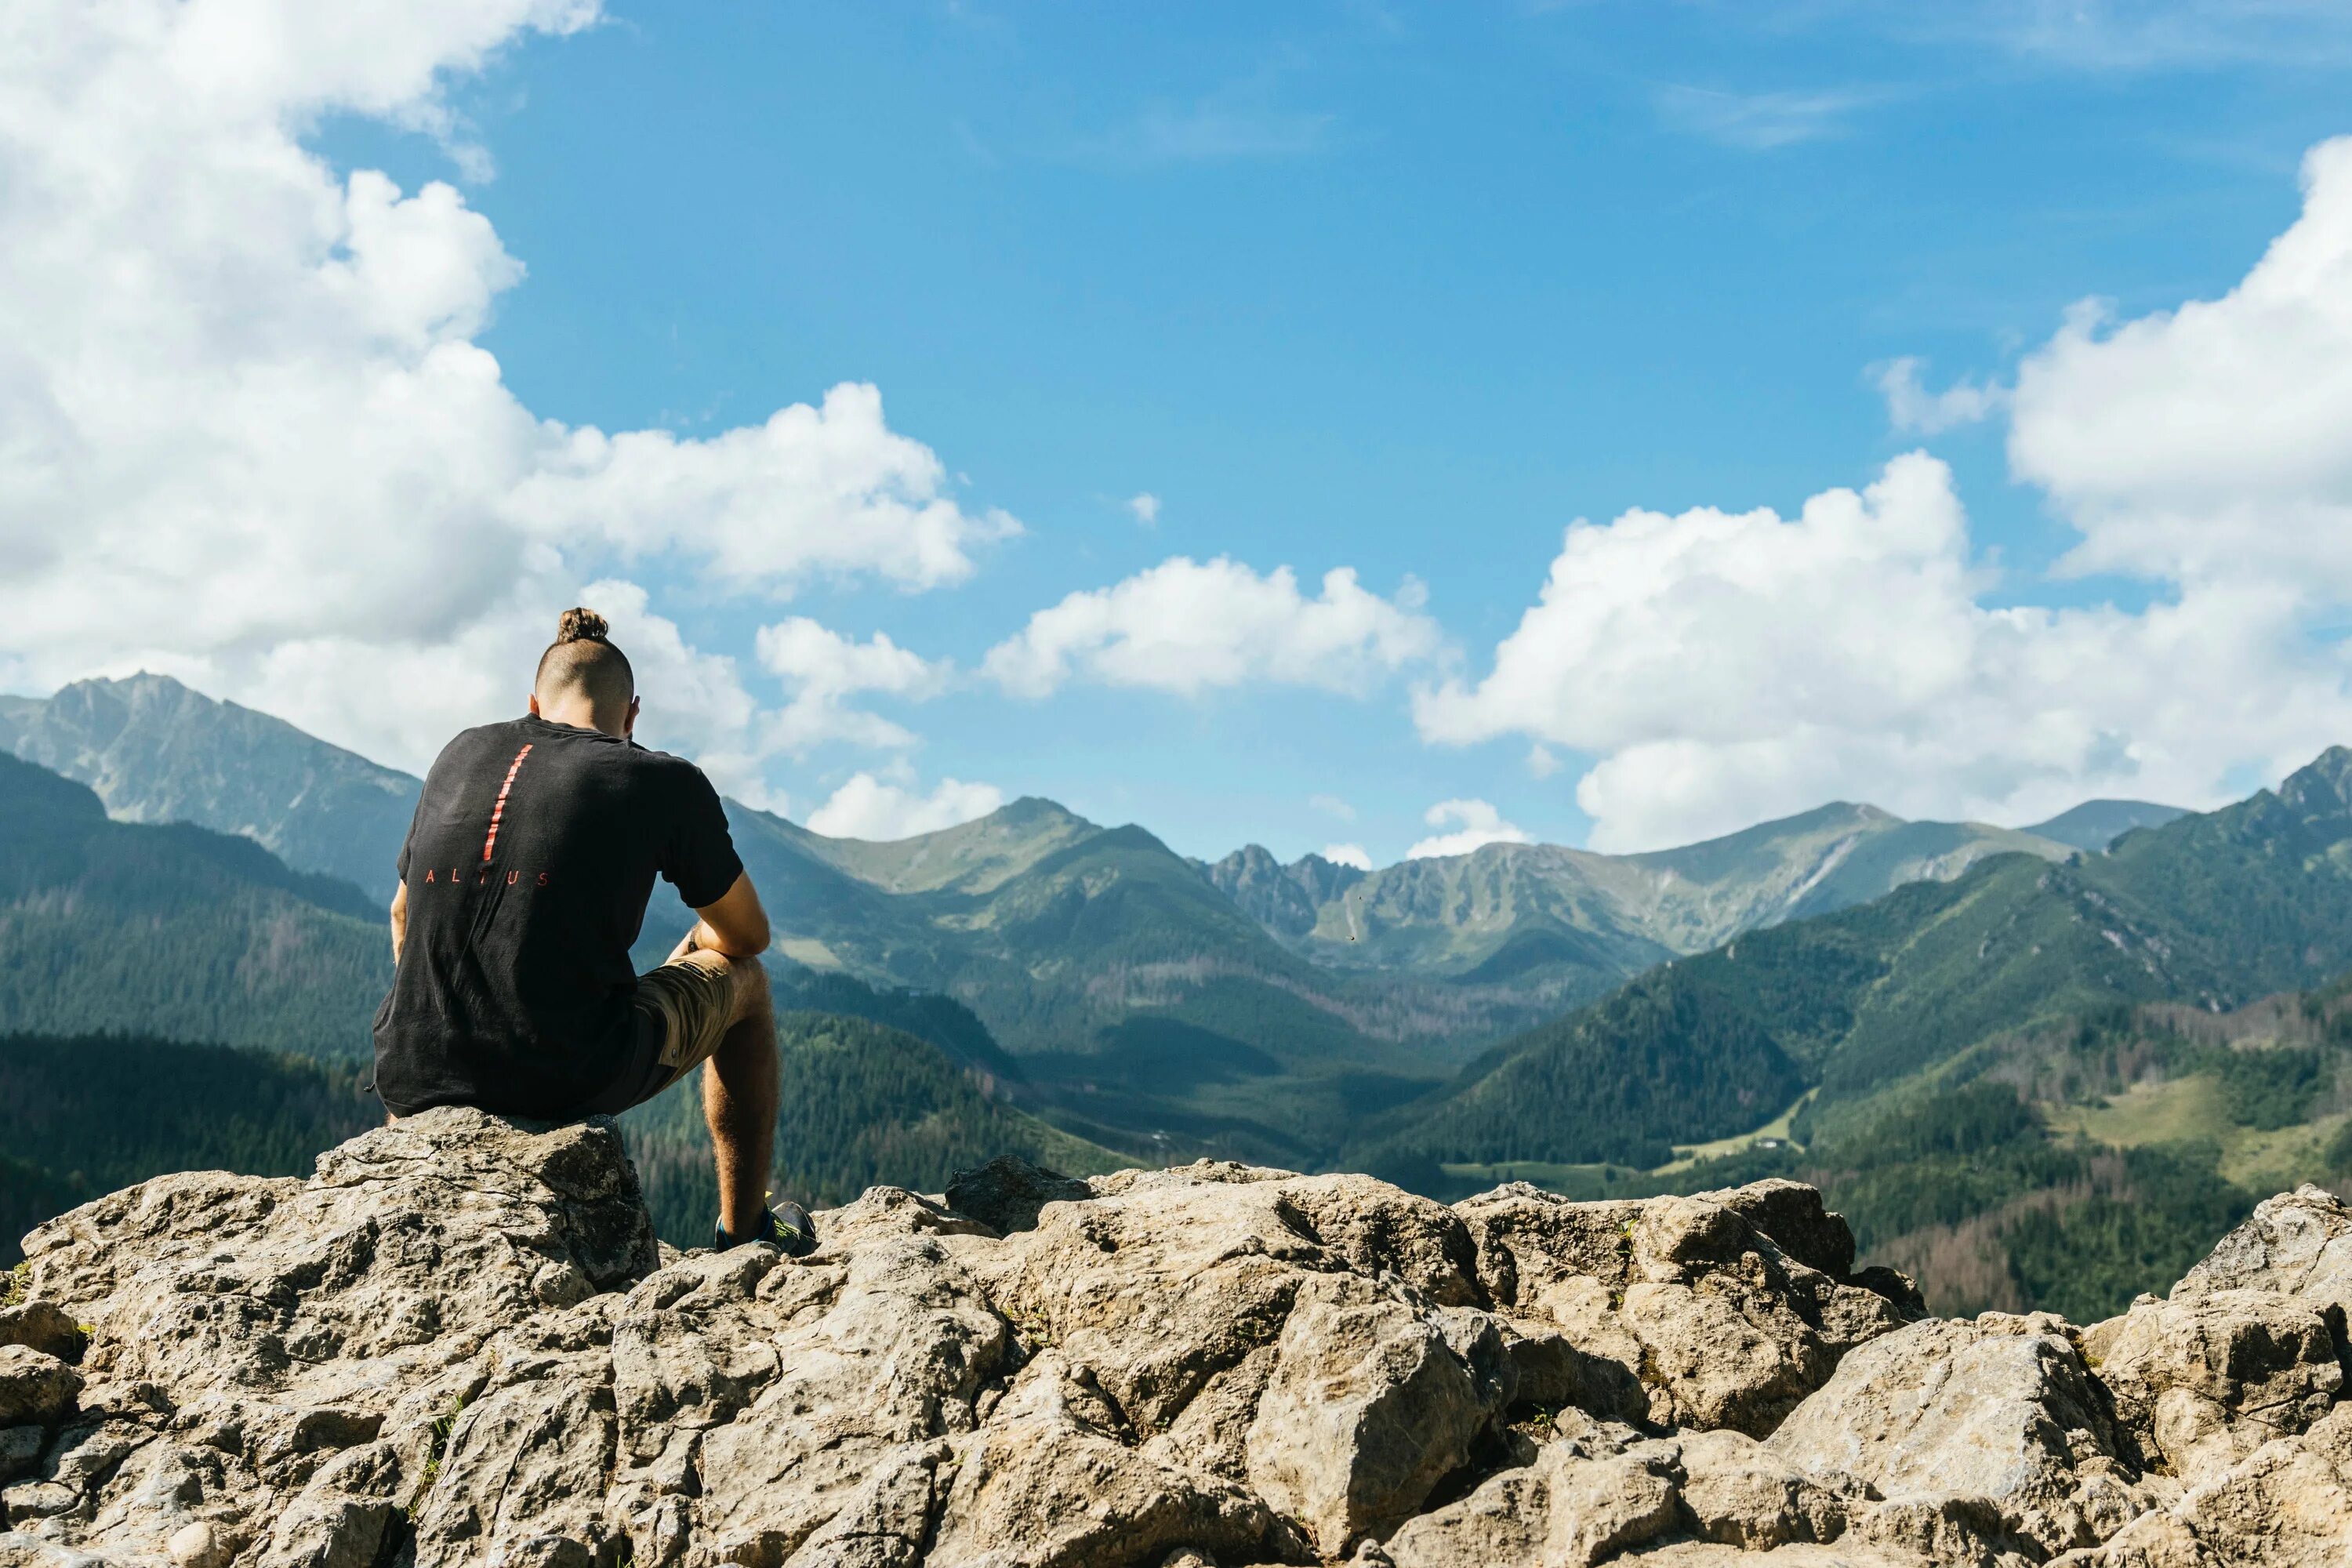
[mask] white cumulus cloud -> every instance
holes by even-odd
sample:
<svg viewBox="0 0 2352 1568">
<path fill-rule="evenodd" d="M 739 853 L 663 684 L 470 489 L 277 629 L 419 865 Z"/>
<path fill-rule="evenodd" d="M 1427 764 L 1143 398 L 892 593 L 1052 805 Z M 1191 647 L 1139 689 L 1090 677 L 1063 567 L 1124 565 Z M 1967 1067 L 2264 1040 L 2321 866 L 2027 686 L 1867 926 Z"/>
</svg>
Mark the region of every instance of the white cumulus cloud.
<svg viewBox="0 0 2352 1568">
<path fill-rule="evenodd" d="M 2029 821 L 2095 794 L 2203 804 L 2226 795 L 2234 772 L 2249 765 L 2273 775 L 2352 732 L 2343 661 L 2297 632 L 2296 589 L 2283 583 L 2198 584 L 2143 611 L 1988 606 L 1948 468 L 1923 453 L 1895 458 L 1864 491 L 1827 490 L 1790 520 L 1763 511 L 1630 512 L 1609 525 L 1572 527 L 1539 597 L 1475 684 L 1448 683 L 1417 694 L 1416 721 L 1426 738 L 1453 744 L 1521 733 L 1594 758 L 1576 789 L 1598 848 L 1636 849 L 1689 841 L 1842 796 L 1866 798 L 1905 815 Z"/>
<path fill-rule="evenodd" d="M 1415 842 L 1406 850 L 1407 860 L 1465 855 L 1491 843 L 1532 843 L 1531 836 L 1503 818 L 1496 806 L 1481 799 L 1452 799 L 1433 805 L 1424 815 L 1425 824 L 1438 828 L 1455 824 L 1454 831 L 1440 833 Z"/>
<path fill-rule="evenodd" d="M 974 569 L 974 551 L 1018 527 L 1000 512 L 967 510 L 930 450 L 887 426 L 876 389 L 854 384 L 708 439 L 561 425 L 525 408 L 476 337 L 524 268 L 458 189 L 436 181 L 409 192 L 372 170 L 337 171 L 300 140 L 323 117 L 352 113 L 453 139 L 441 85 L 529 32 L 572 32 L 597 18 L 593 0 L 486 0 L 466 5 L 311 4 L 310 0 L 20 0 L 0 10 L 0 683 L 26 689 L 145 665 L 277 710 L 326 736 L 414 768 L 457 725 L 511 711 L 555 613 L 594 582 L 701 575 L 710 595 L 783 594 L 812 579 L 856 575 L 912 591 L 960 581 Z M 633 654 L 643 675 L 675 665 L 692 689 L 648 696 L 699 713 L 704 743 L 757 760 L 755 710 L 732 672 L 640 604 Z"/>
<path fill-rule="evenodd" d="M 1319 852 L 1321 858 L 1335 864 L 1347 866 L 1367 872 L 1373 870 L 1373 864 L 1368 851 L 1362 845 L 1350 842 L 1327 844 Z"/>
<path fill-rule="evenodd" d="M 988 651 L 984 672 L 1014 694 L 1041 698 L 1077 677 L 1118 686 L 1152 688 L 1189 696 L 1216 688 L 1274 683 L 1361 692 L 1382 676 L 1433 656 L 1441 641 L 1435 623 L 1421 612 L 1422 589 L 1410 580 L 1391 600 L 1364 589 L 1350 568 L 1326 573 L 1319 595 L 1307 598 L 1286 565 L 1264 574 L 1224 556 L 1202 563 L 1179 555 L 1107 588 L 1076 592 L 1033 616 L 1023 631 Z"/>
<path fill-rule="evenodd" d="M 860 771 L 841 785 L 823 805 L 810 815 L 806 826 L 813 831 L 828 837 L 888 841 L 941 830 L 989 815 L 1004 804 L 1002 791 L 991 784 L 943 778 L 928 793 Z"/>
<path fill-rule="evenodd" d="M 2084 536 L 2069 566 L 2194 584 L 2254 581 L 2334 600 L 2352 594 L 2352 137 L 2319 144 L 2304 160 L 2305 211 L 2229 294 L 2119 323 L 2096 300 L 2076 307 L 2056 336 L 2019 367 L 2010 444 L 2014 471 L 2049 491 Z"/>
<path fill-rule="evenodd" d="M 1910 815 L 2030 822 L 2091 795 L 2126 795 L 2210 807 L 2352 738 L 2352 648 L 2340 635 L 2352 602 L 2352 138 L 2319 144 L 2304 162 L 2305 210 L 2231 291 L 2124 321 L 2095 300 L 2077 306 L 2006 385 L 1965 382 L 1931 393 L 1910 358 L 1877 369 L 1895 424 L 1926 433 L 2005 416 L 2012 472 L 2042 489 L 2079 538 L 2060 574 L 2115 574 L 2137 581 L 2122 600 L 2034 608 L 1981 566 L 1948 468 L 1923 451 L 1895 458 L 1863 490 L 1825 489 L 1787 519 L 1770 510 L 1629 511 L 1607 524 L 1571 526 L 1538 598 L 1476 680 L 1444 680 L 1416 693 L 1415 720 L 1423 738 L 1448 745 L 1518 736 L 1581 754 L 1578 794 L 1598 848 L 1635 849 L 1696 839 L 1844 795 Z"/>
<path fill-rule="evenodd" d="M 911 747 L 917 738 L 905 728 L 877 714 L 849 706 L 846 699 L 869 691 L 919 700 L 939 694 L 953 673 L 949 660 L 929 661 L 879 633 L 860 644 L 809 618 L 796 616 L 761 628 L 755 640 L 761 665 L 783 679 L 793 692 L 786 708 L 768 719 L 762 733 L 774 746 L 798 753 L 829 741 L 881 748 Z"/>
</svg>

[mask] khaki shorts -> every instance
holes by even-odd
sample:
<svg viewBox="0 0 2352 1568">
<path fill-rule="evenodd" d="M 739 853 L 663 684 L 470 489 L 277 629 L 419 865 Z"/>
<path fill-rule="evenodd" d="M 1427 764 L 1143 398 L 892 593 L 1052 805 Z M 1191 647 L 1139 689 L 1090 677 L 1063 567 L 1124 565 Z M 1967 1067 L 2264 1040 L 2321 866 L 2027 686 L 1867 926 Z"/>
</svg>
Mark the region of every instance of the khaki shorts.
<svg viewBox="0 0 2352 1568">
<path fill-rule="evenodd" d="M 724 965 L 681 961 L 666 963 L 640 976 L 634 1002 L 640 1015 L 641 1036 L 653 1048 L 641 1052 L 636 1070 L 620 1096 L 629 1104 L 642 1103 L 674 1085 L 714 1055 L 727 1030 L 734 1008 L 736 984 L 733 965 L 757 960 L 731 960 Z"/>
</svg>

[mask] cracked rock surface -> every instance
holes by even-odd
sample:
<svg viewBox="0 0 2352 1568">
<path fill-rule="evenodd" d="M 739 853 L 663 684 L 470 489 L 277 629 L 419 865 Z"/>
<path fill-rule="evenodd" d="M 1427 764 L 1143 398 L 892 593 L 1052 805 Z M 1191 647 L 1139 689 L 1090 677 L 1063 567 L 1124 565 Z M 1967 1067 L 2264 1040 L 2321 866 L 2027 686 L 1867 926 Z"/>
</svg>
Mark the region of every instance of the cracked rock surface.
<svg viewBox="0 0 2352 1568">
<path fill-rule="evenodd" d="M 1367 1568 L 1687 1568 L 1750 1563 L 1787 1568 L 2195 1568 L 2352 1562 L 2352 1412 L 2345 1405 L 2352 1210 L 2311 1187 L 2268 1202 L 2172 1293 L 2085 1331 L 2047 1315 L 1931 1321 L 1899 1275 L 1855 1268 L 1852 1235 L 1811 1189 L 1779 1181 L 1701 1196 L 1579 1205 L 1517 1184 L 1446 1207 L 1359 1175 L 1304 1176 L 1218 1163 L 1076 1181 L 1009 1160 L 959 1177 L 942 1199 L 883 1187 L 819 1218 L 823 1247 L 798 1261 L 764 1247 L 679 1254 L 657 1247 L 617 1133 L 601 1122 L 547 1129 L 444 1109 L 369 1132 L 324 1155 L 310 1181 L 191 1173 L 159 1178 L 82 1207 L 28 1237 L 26 1299 L 0 1311 L 0 1568 L 124 1563 L 189 1568 L 1213 1568 L 1328 1563 Z"/>
</svg>

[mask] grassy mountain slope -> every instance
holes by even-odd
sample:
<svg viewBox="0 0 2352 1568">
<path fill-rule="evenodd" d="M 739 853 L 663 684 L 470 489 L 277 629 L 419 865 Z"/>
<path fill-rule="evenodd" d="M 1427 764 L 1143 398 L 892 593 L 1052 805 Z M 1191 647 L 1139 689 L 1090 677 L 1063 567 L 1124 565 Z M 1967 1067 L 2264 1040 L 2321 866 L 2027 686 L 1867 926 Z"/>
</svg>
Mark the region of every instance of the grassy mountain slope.
<svg viewBox="0 0 2352 1568">
<path fill-rule="evenodd" d="M 959 892 L 975 895 L 992 891 L 1050 856 L 1102 830 L 1049 800 L 1024 796 L 985 816 L 940 831 L 892 842 L 827 837 L 788 825 L 807 852 L 862 881 L 892 893 Z"/>
<path fill-rule="evenodd" d="M 0 1031 L 69 1034 L 109 1030 L 285 1049 L 323 1058 L 356 1058 L 369 1050 L 368 1023 L 390 980 L 389 942 L 369 902 L 346 883 L 291 871 L 250 840 L 183 825 L 150 826 L 111 822 L 89 788 L 0 753 Z"/>
<path fill-rule="evenodd" d="M 1356 1144 L 1354 1157 L 1404 1169 L 1412 1162 L 1581 1161 L 1654 1155 L 1665 1142 L 1695 1142 L 1736 1132 L 1776 1110 L 1769 1098 L 1793 1081 L 1820 1085 L 1823 1106 L 1861 1099 L 1952 1059 L 1995 1035 L 2117 1004 L 2168 1000 L 2221 1008 L 2273 991 L 2306 986 L 2352 964 L 2352 753 L 2337 748 L 2270 791 L 2228 809 L 2127 834 L 2109 854 L 2056 866 L 2029 856 L 1995 856 L 1952 883 L 1913 883 L 1869 905 L 1765 930 L 1645 975 L 1601 1004 L 1534 1030 L 1491 1051 L 1442 1094 L 1397 1112 Z M 1589 1101 L 1597 1085 L 1652 1084 L 1643 1101 L 1598 1121 Z"/>
<path fill-rule="evenodd" d="M 2105 852 L 2125 833 L 2139 827 L 2159 826 L 2189 814 L 2181 808 L 2146 802 L 2112 799 L 2096 799 L 2076 805 L 2056 816 L 2021 830 L 2095 853 Z"/>
<path fill-rule="evenodd" d="M 394 887 L 394 862 L 421 787 L 418 780 L 315 738 L 276 718 L 199 694 L 168 677 L 142 674 L 122 680 L 91 679 L 68 686 L 45 701 L 17 698 L 0 707 L 0 749 L 91 786 L 117 820 L 144 823 L 186 822 L 253 839 L 298 869 L 337 876 L 364 889 L 381 909 Z"/>
</svg>

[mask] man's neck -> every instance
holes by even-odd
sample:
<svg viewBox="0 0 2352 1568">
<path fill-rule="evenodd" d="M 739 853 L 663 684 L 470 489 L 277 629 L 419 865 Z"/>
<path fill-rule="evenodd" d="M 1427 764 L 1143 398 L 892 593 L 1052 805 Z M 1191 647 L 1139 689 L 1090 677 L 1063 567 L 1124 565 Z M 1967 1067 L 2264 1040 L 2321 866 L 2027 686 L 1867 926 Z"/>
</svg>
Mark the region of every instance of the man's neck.
<svg viewBox="0 0 2352 1568">
<path fill-rule="evenodd" d="M 541 704 L 536 716 L 550 723 L 601 732 L 618 738 L 626 738 L 623 728 L 600 722 L 592 704 L 585 702 L 566 702 L 554 705 Z"/>
</svg>

